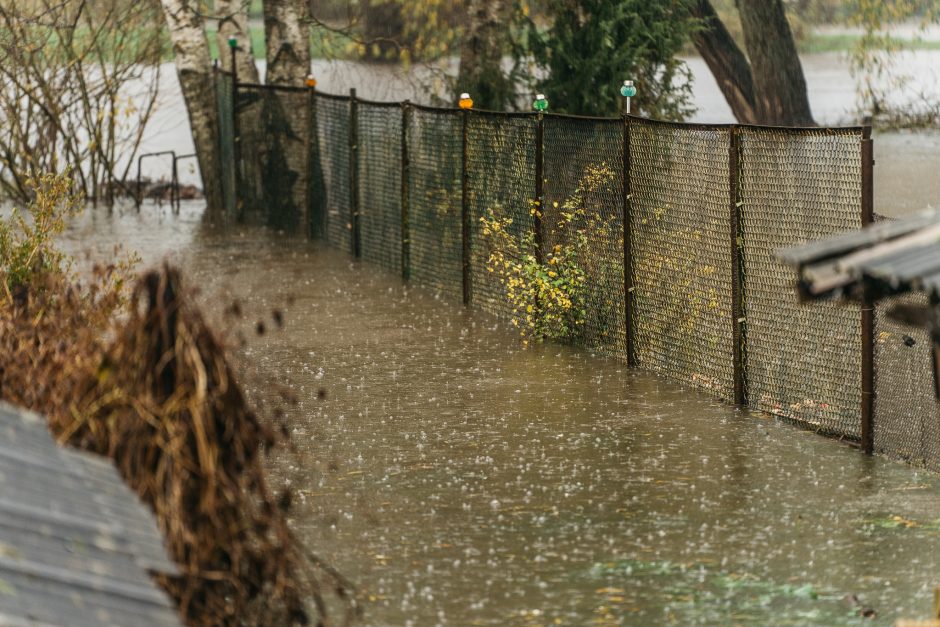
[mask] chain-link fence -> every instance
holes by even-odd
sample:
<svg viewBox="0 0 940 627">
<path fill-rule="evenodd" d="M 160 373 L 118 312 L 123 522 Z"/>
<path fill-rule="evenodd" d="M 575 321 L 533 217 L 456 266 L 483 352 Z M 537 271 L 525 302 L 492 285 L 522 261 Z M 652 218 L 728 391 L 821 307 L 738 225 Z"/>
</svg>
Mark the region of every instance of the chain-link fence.
<svg viewBox="0 0 940 627">
<path fill-rule="evenodd" d="M 401 191 L 402 169 L 401 138 L 402 128 L 402 108 L 397 104 L 357 103 L 358 195 L 360 221 L 361 255 L 365 260 L 373 262 L 393 271 L 401 271 L 402 233 L 402 196 Z"/>
<path fill-rule="evenodd" d="M 512 238 L 520 240 L 526 231 L 532 232 L 535 222 L 531 210 L 536 191 L 536 122 L 529 116 L 508 117 L 501 114 L 473 114 L 465 113 L 461 116 L 467 125 L 467 174 L 470 257 L 469 275 L 471 300 L 476 306 L 500 316 L 508 316 L 511 312 L 506 290 L 497 273 L 489 272 L 487 268 L 491 250 L 483 231 L 482 219 L 512 220 L 507 229 Z"/>
<path fill-rule="evenodd" d="M 231 74 L 216 71 L 214 75 L 219 121 L 219 144 L 223 200 L 225 214 L 230 217 L 235 216 L 236 212 L 236 174 L 234 144 L 235 136 L 233 125 L 234 119 L 234 101 L 233 78 Z"/>
<path fill-rule="evenodd" d="M 745 301 L 747 340 L 747 398 L 754 408 L 791 418 L 839 435 L 860 437 L 861 316 L 859 306 L 819 303 L 801 306 L 793 296 L 793 272 L 772 257 L 776 249 L 861 226 L 861 129 L 841 131 L 825 130 L 792 131 L 742 128 L 738 130 L 740 141 L 740 181 L 745 271 Z"/>
<path fill-rule="evenodd" d="M 408 227 L 410 276 L 414 281 L 456 298 L 461 297 L 463 280 L 462 241 L 462 127 L 460 115 L 447 110 L 414 107 L 409 112 L 407 120 L 408 178 Z"/>
<path fill-rule="evenodd" d="M 773 258 L 777 248 L 861 226 L 867 171 L 862 162 L 865 129 L 792 129 L 674 124 L 634 118 L 601 119 L 545 114 L 511 114 L 370 102 L 314 92 L 238 86 L 233 123 L 221 122 L 223 162 L 230 163 L 240 151 L 237 189 L 225 200 L 248 214 L 282 212 L 268 187 L 287 186 L 286 198 L 309 223 L 311 233 L 428 288 L 503 317 L 519 316 L 504 274 L 490 271 L 493 239 L 484 234 L 483 220 L 500 219 L 510 240 L 532 247 L 521 251 L 551 275 L 551 258 L 559 248 L 574 252 L 585 279 L 582 292 L 583 324 L 569 334 L 571 341 L 729 399 L 852 441 L 862 437 L 864 319 L 858 305 L 798 304 L 793 286 L 795 276 Z M 940 426 L 933 386 L 931 342 L 923 332 L 904 328 L 886 317 L 887 304 L 876 308 L 873 348 L 875 450 L 940 470 Z M 219 115 L 231 115 L 231 78 L 218 74 Z M 304 171 L 286 181 L 278 166 L 305 160 Z M 301 146 L 299 157 L 288 152 L 292 143 Z"/>
<path fill-rule="evenodd" d="M 631 198 L 631 239 L 634 297 L 635 349 L 638 365 L 681 379 L 731 400 L 734 382 L 731 314 L 732 272 L 729 173 L 730 132 L 727 128 L 687 127 L 673 124 L 637 121 L 630 125 L 629 183 Z"/>
<path fill-rule="evenodd" d="M 545 116 L 543 132 L 543 224 L 546 253 L 558 246 L 571 247 L 570 237 L 584 233 L 587 244 L 577 257 L 587 279 L 584 300 L 585 315 L 583 327 L 577 337 L 580 342 L 605 354 L 626 359 L 626 321 L 624 303 L 624 271 L 623 184 L 624 126 L 622 120 L 580 118 L 571 116 Z M 557 225 L 571 211 L 576 215 L 572 228 L 559 229 Z M 556 237 L 563 230 L 566 236 Z"/>
<path fill-rule="evenodd" d="M 917 465 L 922 465 L 940 471 L 940 412 L 934 390 L 934 378 L 931 363 L 933 359 L 932 341 L 925 331 L 901 324 L 888 318 L 887 313 L 894 303 L 927 304 L 926 296 L 919 294 L 894 299 L 878 304 L 875 317 L 875 450 Z"/>
<path fill-rule="evenodd" d="M 345 98 L 316 96 L 315 112 L 320 154 L 312 157 L 319 160 L 322 176 L 323 189 L 318 191 L 317 195 L 326 200 L 324 206 L 312 208 L 314 222 L 322 223 L 327 241 L 345 250 L 352 250 L 352 229 L 353 225 L 352 200 L 350 113 L 350 101 Z"/>
</svg>

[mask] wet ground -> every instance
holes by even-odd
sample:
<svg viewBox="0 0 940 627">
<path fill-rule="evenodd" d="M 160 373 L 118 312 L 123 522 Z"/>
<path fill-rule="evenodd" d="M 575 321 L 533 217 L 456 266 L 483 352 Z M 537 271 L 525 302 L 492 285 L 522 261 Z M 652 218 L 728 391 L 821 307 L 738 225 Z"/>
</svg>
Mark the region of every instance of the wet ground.
<svg viewBox="0 0 940 627">
<path fill-rule="evenodd" d="M 847 446 L 719 403 L 705 395 L 579 350 L 550 344 L 523 350 L 510 332 L 491 319 L 402 284 L 397 277 L 353 261 L 343 252 L 285 239 L 256 228 L 224 236 L 200 227 L 198 206 L 186 205 L 181 216 L 147 205 L 142 214 L 89 212 L 68 235 L 68 247 L 109 256 L 115 241 L 140 251 L 147 264 L 169 256 L 184 266 L 212 319 L 238 296 L 246 313 L 239 328 L 251 336 L 238 357 L 254 398 L 270 398 L 274 383 L 291 385 L 300 398 L 286 416 L 298 453 L 281 455 L 271 463 L 277 478 L 295 489 L 294 527 L 307 543 L 360 586 L 368 625 L 735 624 L 890 624 L 897 616 L 927 616 L 940 563 L 940 477 L 882 459 L 867 458 Z M 270 312 L 282 309 L 286 324 L 279 330 Z M 265 334 L 253 333 L 256 321 L 265 322 Z M 877 614 L 873 621 L 859 615 L 870 608 Z"/>
</svg>

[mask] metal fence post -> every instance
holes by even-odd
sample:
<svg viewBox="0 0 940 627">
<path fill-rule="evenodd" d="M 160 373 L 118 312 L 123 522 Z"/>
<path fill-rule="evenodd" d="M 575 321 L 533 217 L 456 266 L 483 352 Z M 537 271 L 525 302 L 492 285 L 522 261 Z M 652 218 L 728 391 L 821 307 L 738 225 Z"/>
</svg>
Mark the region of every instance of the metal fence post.
<svg viewBox="0 0 940 627">
<path fill-rule="evenodd" d="M 171 209 L 178 212 L 180 208 L 180 194 L 177 162 L 178 160 L 177 156 L 174 153 L 172 160 L 172 171 L 171 175 L 172 179 L 171 188 Z"/>
<path fill-rule="evenodd" d="M 637 363 L 634 338 L 634 302 L 632 240 L 630 174 L 630 167 L 631 155 L 630 151 L 631 127 L 630 117 L 624 113 L 622 117 L 622 207 L 623 239 L 623 272 L 624 294 L 625 338 L 625 348 L 628 367 L 635 367 Z"/>
<path fill-rule="evenodd" d="M 351 87 L 350 92 L 349 135 L 350 163 L 349 168 L 350 194 L 351 228 L 352 226 L 351 241 L 352 252 L 355 258 L 361 258 L 360 218 L 359 209 L 358 172 L 358 110 L 356 89 Z"/>
<path fill-rule="evenodd" d="M 729 175 L 731 267 L 731 298 L 733 381 L 733 401 L 737 406 L 746 404 L 744 349 L 746 320 L 743 299 L 743 231 L 741 223 L 741 214 L 743 202 L 741 198 L 739 157 L 740 153 L 740 129 L 736 126 L 731 126 L 729 132 Z"/>
<path fill-rule="evenodd" d="M 544 114 L 538 111 L 536 121 L 536 141 L 535 184 L 534 217 L 533 224 L 535 239 L 535 254 L 536 262 L 541 265 L 543 261 L 543 250 L 544 237 L 542 217 L 543 186 L 544 180 L 543 168 L 544 164 Z"/>
<path fill-rule="evenodd" d="M 401 135 L 401 267 L 402 279 L 407 282 L 410 278 L 410 234 L 409 211 L 409 187 L 410 167 L 408 143 L 408 129 L 411 110 L 410 101 L 406 100 L 402 102 Z"/>
<path fill-rule="evenodd" d="M 314 120 L 315 86 L 306 81 L 305 121 L 306 131 L 304 144 L 306 168 L 306 186 L 304 194 L 304 206 L 301 212 L 301 220 L 302 228 L 305 238 L 312 239 L 313 231 L 311 215 L 311 206 L 313 194 L 312 190 L 314 178 L 311 150 L 313 143 L 312 137 L 315 130 Z"/>
<path fill-rule="evenodd" d="M 462 244 L 462 275 L 463 301 L 464 305 L 468 305 L 471 299 L 470 228 L 471 230 L 469 205 L 468 142 L 468 129 L 469 111 L 465 109 L 461 111 L 462 123 L 462 182 L 461 226 Z"/>
<path fill-rule="evenodd" d="M 238 77 L 236 53 L 238 49 L 234 46 L 230 46 L 231 57 L 232 79 L 231 95 L 232 127 L 233 143 L 232 147 L 233 155 L 233 171 L 234 179 L 232 205 L 237 215 L 240 215 L 238 198 L 241 184 L 244 179 L 242 175 L 241 148 L 239 122 L 239 118 L 237 109 L 238 87 Z"/>
<path fill-rule="evenodd" d="M 872 454 L 874 449 L 874 309 L 872 298 L 866 292 L 861 298 L 861 406 L 860 410 L 861 422 L 861 447 L 865 454 Z M 861 226 L 869 226 L 873 221 L 873 148 L 870 126 L 865 126 L 862 133 L 861 148 Z"/>
</svg>

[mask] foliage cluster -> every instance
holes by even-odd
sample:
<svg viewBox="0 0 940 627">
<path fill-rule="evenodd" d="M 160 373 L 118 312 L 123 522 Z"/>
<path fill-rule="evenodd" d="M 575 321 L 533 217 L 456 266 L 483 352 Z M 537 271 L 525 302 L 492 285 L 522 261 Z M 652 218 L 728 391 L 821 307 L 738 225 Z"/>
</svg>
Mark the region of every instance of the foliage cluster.
<svg viewBox="0 0 940 627">
<path fill-rule="evenodd" d="M 496 275 L 504 289 L 512 314 L 512 323 L 517 327 L 524 342 L 543 339 L 568 340 L 575 338 L 582 332 L 586 316 L 585 298 L 591 257 L 592 233 L 601 227 L 602 218 L 595 213 L 589 213 L 585 201 L 588 196 L 609 185 L 615 175 L 607 165 L 586 167 L 575 191 L 559 206 L 555 203 L 550 213 L 558 216 L 549 226 L 545 239 L 550 245 L 540 252 L 534 229 L 514 224 L 514 218 L 497 208 L 489 208 L 480 220 L 488 251 L 486 269 Z M 546 214 L 536 201 L 531 201 L 529 215 L 533 218 L 544 218 Z"/>
<path fill-rule="evenodd" d="M 164 30 L 152 26 L 164 23 L 159 3 L 118 1 L 101 3 L 73 0 L 25 2 L 0 0 L 0 127 L 0 194 L 24 203 L 32 199 L 27 181 L 43 172 L 64 173 L 68 168 L 79 191 L 94 202 L 100 198 L 111 204 L 116 192 L 128 191 L 124 185 L 147 124 L 156 106 L 159 68 L 166 46 Z"/>
<path fill-rule="evenodd" d="M 690 70 L 677 56 L 699 23 L 689 13 L 688 0 L 669 0 L 661 2 L 642 0 L 624 0 L 617 2 L 602 0 L 584 0 L 574 3 L 567 0 L 550 0 L 546 3 L 552 24 L 545 30 L 530 20 L 528 32 L 531 43 L 531 54 L 544 78 L 536 80 L 539 90 L 551 95 L 554 110 L 592 115 L 616 115 L 623 100 L 619 93 L 620 79 L 634 79 L 639 92 L 633 102 L 636 112 L 656 118 L 682 120 L 693 112 Z"/>
</svg>

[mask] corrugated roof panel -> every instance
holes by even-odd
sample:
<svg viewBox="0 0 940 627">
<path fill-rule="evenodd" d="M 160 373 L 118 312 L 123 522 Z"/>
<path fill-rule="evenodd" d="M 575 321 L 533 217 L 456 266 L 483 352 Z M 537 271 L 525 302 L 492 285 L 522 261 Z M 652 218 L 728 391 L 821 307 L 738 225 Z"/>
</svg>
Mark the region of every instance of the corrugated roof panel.
<svg viewBox="0 0 940 627">
<path fill-rule="evenodd" d="M 179 625 L 175 607 L 149 576 L 148 571 L 176 574 L 176 567 L 168 558 L 152 515 L 120 478 L 109 460 L 57 446 L 46 430 L 43 419 L 0 402 L 0 624 L 137 625 Z"/>
<path fill-rule="evenodd" d="M 861 230 L 853 231 L 827 238 L 779 250 L 776 254 L 777 258 L 788 264 L 798 266 L 846 254 L 857 249 L 871 246 L 909 234 L 931 225 L 940 224 L 940 209 L 929 209 L 904 219 L 880 222 Z"/>
</svg>

